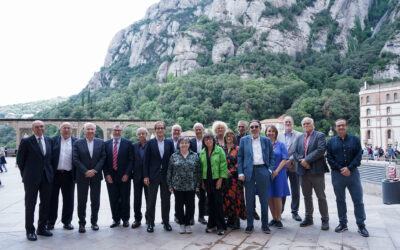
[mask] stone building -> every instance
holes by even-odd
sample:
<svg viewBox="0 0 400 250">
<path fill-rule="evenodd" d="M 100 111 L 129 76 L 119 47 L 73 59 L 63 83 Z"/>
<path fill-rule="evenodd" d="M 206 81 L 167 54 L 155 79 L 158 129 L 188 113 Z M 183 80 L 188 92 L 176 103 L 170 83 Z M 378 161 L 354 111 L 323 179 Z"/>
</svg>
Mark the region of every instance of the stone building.
<svg viewBox="0 0 400 250">
<path fill-rule="evenodd" d="M 360 103 L 360 128 L 361 142 L 364 147 L 368 145 L 373 147 L 377 146 L 386 149 L 390 146 L 397 148 L 400 137 L 400 101 L 399 97 L 400 93 L 400 82 L 393 82 L 391 83 L 372 85 L 364 84 L 359 93 Z"/>
</svg>

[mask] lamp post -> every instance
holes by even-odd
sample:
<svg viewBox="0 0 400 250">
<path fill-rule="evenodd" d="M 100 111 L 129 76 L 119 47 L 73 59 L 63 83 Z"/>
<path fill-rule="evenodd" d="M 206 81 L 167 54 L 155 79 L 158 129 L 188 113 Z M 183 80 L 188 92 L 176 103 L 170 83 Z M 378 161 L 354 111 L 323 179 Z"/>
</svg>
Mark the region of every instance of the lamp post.
<svg viewBox="0 0 400 250">
<path fill-rule="evenodd" d="M 332 126 L 331 126 L 329 131 L 328 134 L 328 135 L 330 139 L 334 136 L 334 132 L 332 130 Z"/>
</svg>

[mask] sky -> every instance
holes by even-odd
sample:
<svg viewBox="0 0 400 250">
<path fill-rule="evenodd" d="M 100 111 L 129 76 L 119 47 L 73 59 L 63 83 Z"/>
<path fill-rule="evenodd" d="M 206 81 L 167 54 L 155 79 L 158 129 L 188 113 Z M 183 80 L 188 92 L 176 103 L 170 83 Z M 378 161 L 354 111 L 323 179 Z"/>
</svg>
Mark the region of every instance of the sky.
<svg viewBox="0 0 400 250">
<path fill-rule="evenodd" d="M 0 106 L 48 99 L 60 96 L 66 97 L 76 94 L 86 86 L 93 74 L 103 66 L 107 49 L 113 37 L 118 31 L 143 18 L 148 7 L 160 0 L 34 0 L 0 0 Z"/>
</svg>

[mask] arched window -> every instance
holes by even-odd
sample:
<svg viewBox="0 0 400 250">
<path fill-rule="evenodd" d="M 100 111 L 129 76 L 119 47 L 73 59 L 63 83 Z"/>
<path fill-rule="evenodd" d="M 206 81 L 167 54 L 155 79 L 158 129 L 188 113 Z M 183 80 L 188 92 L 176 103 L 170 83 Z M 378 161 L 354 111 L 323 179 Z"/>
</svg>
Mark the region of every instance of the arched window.
<svg viewBox="0 0 400 250">
<path fill-rule="evenodd" d="M 372 110 L 368 109 L 366 110 L 367 116 L 371 115 L 371 111 Z"/>
<path fill-rule="evenodd" d="M 363 104 L 363 97 L 361 97 L 360 105 L 361 104 Z"/>
<path fill-rule="evenodd" d="M 370 103 L 370 96 L 366 96 L 368 97 L 366 99 L 367 103 Z"/>
<path fill-rule="evenodd" d="M 389 101 L 391 100 L 390 94 L 386 94 L 386 98 L 388 102 Z"/>
<path fill-rule="evenodd" d="M 397 101 L 398 99 L 398 93 L 394 93 L 394 100 Z"/>
<path fill-rule="evenodd" d="M 371 139 L 371 132 L 369 129 L 367 132 L 367 139 Z"/>
<path fill-rule="evenodd" d="M 367 126 L 370 126 L 371 124 L 370 119 L 367 119 Z"/>
<path fill-rule="evenodd" d="M 387 131 L 387 138 L 390 139 L 392 138 L 392 134 L 390 129 L 388 130 Z"/>
<path fill-rule="evenodd" d="M 392 125 L 392 123 L 391 118 L 387 118 L 387 125 Z"/>
<path fill-rule="evenodd" d="M 391 107 L 387 107 L 387 114 L 390 114 L 391 112 Z"/>
</svg>

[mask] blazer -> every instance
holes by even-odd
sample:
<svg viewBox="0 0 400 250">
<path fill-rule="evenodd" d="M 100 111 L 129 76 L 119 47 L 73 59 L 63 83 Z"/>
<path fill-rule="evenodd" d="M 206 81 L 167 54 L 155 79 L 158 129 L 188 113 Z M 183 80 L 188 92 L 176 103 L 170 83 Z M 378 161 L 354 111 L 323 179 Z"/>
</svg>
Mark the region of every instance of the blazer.
<svg viewBox="0 0 400 250">
<path fill-rule="evenodd" d="M 57 135 L 59 136 L 54 136 L 52 139 L 52 164 L 54 167 L 56 171 L 58 166 L 59 161 L 61 144 L 61 135 Z M 76 180 L 75 175 L 76 177 L 76 169 L 74 165 L 73 158 L 71 159 L 72 163 L 72 181 L 74 181 Z M 72 148 L 72 157 L 73 155 L 73 146 L 74 142 L 78 139 L 75 137 L 71 136 Z"/>
<path fill-rule="evenodd" d="M 22 139 L 18 149 L 18 154 L 17 161 L 18 167 L 20 171 L 23 183 L 28 184 L 32 184 L 37 185 L 41 183 L 43 172 L 44 171 L 47 179 L 49 183 L 53 183 L 55 173 L 55 169 L 51 162 L 52 156 L 52 142 L 50 138 L 46 136 L 43 136 L 45 144 L 46 150 L 46 154 L 44 157 L 42 154 L 37 141 L 35 135 Z"/>
<path fill-rule="evenodd" d="M 292 161 L 293 165 L 293 167 L 292 168 L 288 168 L 286 169 L 290 172 L 297 172 L 298 164 L 299 163 L 295 160 L 293 155 L 295 150 L 295 143 L 297 139 L 302 133 L 299 132 L 295 130 L 292 130 L 293 133 L 292 136 L 289 146 L 287 149 L 288 156 L 290 161 Z M 285 132 L 279 134 L 277 140 L 285 144 L 286 139 L 285 138 Z"/>
<path fill-rule="evenodd" d="M 77 169 L 76 174 L 76 183 L 88 183 L 90 179 L 94 181 L 101 181 L 103 178 L 101 172 L 106 159 L 104 141 L 98 138 L 94 138 L 93 152 L 93 156 L 91 158 L 87 144 L 86 138 L 81 138 L 76 141 L 73 146 L 73 162 Z M 93 169 L 97 172 L 92 178 L 86 178 L 85 175 L 86 171 Z"/>
<path fill-rule="evenodd" d="M 295 160 L 299 163 L 298 166 L 297 173 L 300 175 L 304 175 L 306 170 L 303 166 L 301 166 L 299 162 L 304 158 L 306 162 L 310 164 L 312 174 L 323 174 L 329 171 L 325 158 L 326 144 L 325 134 L 321 132 L 314 130 L 309 141 L 307 149 L 307 156 L 304 157 L 304 142 L 306 134 L 303 134 L 298 137 L 295 144 L 295 150 L 293 155 Z"/>
<path fill-rule="evenodd" d="M 136 142 L 132 145 L 133 153 L 133 161 L 132 178 L 134 182 L 143 182 L 143 163 L 144 159 L 143 160 L 140 156 L 140 149 L 141 145 L 140 142 Z M 144 147 L 145 151 L 148 144 L 148 141 L 146 141 L 146 142 Z M 144 158 L 145 154 L 143 157 Z"/>
<path fill-rule="evenodd" d="M 125 174 L 131 177 L 133 166 L 133 148 L 132 143 L 129 139 L 121 138 L 117 156 L 117 171 L 114 171 L 113 166 L 113 139 L 108 140 L 104 143 L 105 149 L 106 158 L 103 170 L 104 175 L 110 175 L 114 181 L 120 181 Z"/>
<path fill-rule="evenodd" d="M 252 138 L 252 134 L 241 138 L 240 143 L 238 155 L 238 175 L 244 174 L 246 178 L 245 177 L 245 181 L 250 181 L 253 171 L 253 159 Z M 273 147 L 270 139 L 264 136 L 260 136 L 263 159 L 265 163 L 267 168 L 273 170 L 275 169 L 274 162 L 274 158 Z"/>
<path fill-rule="evenodd" d="M 190 142 L 190 144 L 189 149 L 196 153 L 197 153 L 197 139 L 195 138 L 191 138 L 189 142 Z M 204 148 L 204 144 L 202 144 L 202 149 Z"/>
<path fill-rule="evenodd" d="M 145 155 L 143 165 L 143 178 L 157 179 L 160 175 L 161 165 L 165 176 L 167 173 L 170 157 L 174 152 L 174 146 L 172 141 L 168 139 L 164 138 L 164 151 L 163 158 L 161 158 L 160 153 L 158 147 L 157 136 L 148 141 L 147 146 L 145 150 Z"/>
</svg>

